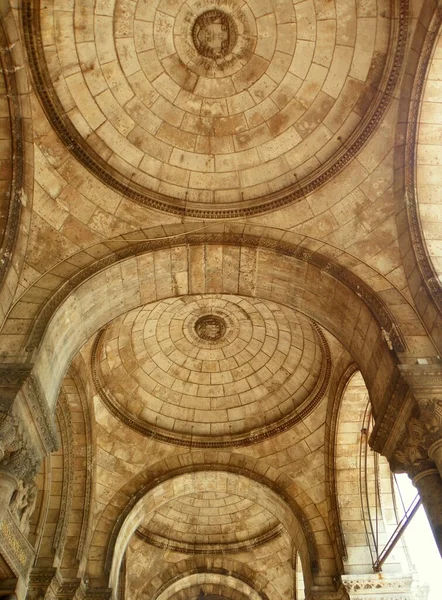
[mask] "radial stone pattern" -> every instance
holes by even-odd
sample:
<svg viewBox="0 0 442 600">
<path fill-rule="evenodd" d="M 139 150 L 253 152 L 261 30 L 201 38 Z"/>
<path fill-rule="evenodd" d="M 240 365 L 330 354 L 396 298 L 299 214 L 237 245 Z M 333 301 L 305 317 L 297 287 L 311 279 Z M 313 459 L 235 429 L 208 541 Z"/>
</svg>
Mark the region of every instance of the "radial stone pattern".
<svg viewBox="0 0 442 600">
<path fill-rule="evenodd" d="M 69 146 L 74 138 L 81 146 L 80 161 L 101 165 L 95 172 L 128 196 L 166 210 L 190 210 L 206 216 L 265 210 L 296 196 L 300 186 L 314 180 L 338 161 L 369 121 L 382 77 L 390 32 L 390 8 L 387 0 L 338 3 L 328 0 L 295 2 L 291 0 L 116 0 L 94 3 L 76 0 L 65 4 L 48 0 L 41 4 L 42 43 L 48 74 L 58 99 L 49 113 L 59 112 L 54 127 L 67 122 Z"/>
<path fill-rule="evenodd" d="M 292 419 L 320 394 L 325 378 L 324 347 L 312 323 L 303 315 L 283 306 L 251 298 L 225 295 L 207 295 L 175 298 L 153 303 L 132 311 L 116 320 L 105 330 L 96 346 L 93 359 L 97 386 L 103 399 L 127 422 L 142 431 L 165 432 L 171 441 L 187 440 L 192 445 L 201 440 L 233 442 L 237 439 L 250 440 L 259 433 L 269 432 Z"/>
</svg>

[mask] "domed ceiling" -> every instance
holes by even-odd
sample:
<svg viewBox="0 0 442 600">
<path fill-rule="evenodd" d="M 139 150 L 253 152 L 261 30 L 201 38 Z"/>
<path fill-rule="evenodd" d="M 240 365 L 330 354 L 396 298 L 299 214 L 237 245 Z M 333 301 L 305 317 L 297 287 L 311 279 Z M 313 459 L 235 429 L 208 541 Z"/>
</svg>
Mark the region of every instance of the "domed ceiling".
<svg viewBox="0 0 442 600">
<path fill-rule="evenodd" d="M 190 494 L 173 499 L 158 509 L 148 521 L 139 528 L 137 535 L 153 545 L 178 551 L 205 554 L 236 552 L 267 542 L 281 532 L 278 521 L 269 510 L 251 500 L 232 493 L 211 491 Z"/>
<path fill-rule="evenodd" d="M 29 50 L 32 64 L 45 109 L 60 136 L 86 167 L 119 192 L 142 203 L 171 212 L 206 217 L 253 214 L 291 202 L 323 184 L 355 155 L 380 119 L 388 101 L 379 91 L 388 88 L 398 73 L 385 65 L 390 36 L 390 4 L 386 0 L 344 3 L 283 0 L 112 0 L 95 3 L 77 0 L 65 7 L 50 0 L 41 4 L 40 26 L 44 34 L 40 39 L 38 24 L 33 28 L 32 15 L 24 16 L 34 37 Z"/>
<path fill-rule="evenodd" d="M 99 335 L 94 346 L 93 367 L 96 386 L 106 405 L 128 425 L 152 437 L 182 445 L 201 446 L 224 446 L 253 443 L 285 430 L 296 422 L 317 404 L 327 386 L 329 369 L 328 348 L 320 331 L 307 317 L 287 307 L 258 299 L 227 295 L 205 295 L 173 298 L 149 304 L 115 320 Z"/>
</svg>

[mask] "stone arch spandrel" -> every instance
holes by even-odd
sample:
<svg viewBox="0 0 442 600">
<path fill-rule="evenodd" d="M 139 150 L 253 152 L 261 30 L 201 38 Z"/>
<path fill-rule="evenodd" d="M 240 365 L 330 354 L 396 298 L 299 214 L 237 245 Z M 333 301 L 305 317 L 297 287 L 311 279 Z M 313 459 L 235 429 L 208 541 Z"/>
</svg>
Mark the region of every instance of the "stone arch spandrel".
<svg viewBox="0 0 442 600">
<path fill-rule="evenodd" d="M 437 1 L 422 4 L 405 63 L 406 69 L 401 88 L 395 146 L 395 170 L 394 174 L 395 186 L 396 220 L 399 243 L 405 273 L 415 306 L 428 332 L 440 353 L 442 349 L 442 288 L 435 272 L 427 245 L 423 225 L 427 219 L 431 223 L 433 210 L 426 206 L 423 211 L 424 221 L 420 212 L 420 186 L 416 168 L 419 162 L 419 128 L 422 120 L 437 123 L 437 116 L 431 117 L 432 108 L 425 106 L 424 90 L 430 62 L 440 29 L 442 18 Z M 438 179 L 432 164 L 422 170 L 429 172 L 429 183 Z M 423 191 L 424 204 L 431 204 L 427 191 Z M 440 246 L 435 238 L 435 248 Z M 430 163 L 431 159 L 423 159 Z M 436 226 L 430 226 L 433 231 Z M 422 150 L 420 154 L 422 160 Z"/>
<path fill-rule="evenodd" d="M 73 289 L 74 283 L 69 282 L 70 292 L 60 305 L 47 304 L 45 309 L 52 317 L 40 348 L 32 351 L 35 355 L 36 367 L 51 406 L 55 400 L 60 379 L 70 361 L 81 345 L 106 323 L 131 309 L 158 299 L 194 293 L 235 293 L 271 300 L 304 312 L 337 337 L 360 364 L 376 406 L 382 396 L 385 385 L 381 383 L 389 380 L 397 359 L 389 347 L 404 351 L 404 343 L 386 305 L 362 280 L 352 278 L 344 268 L 334 265 L 319 255 L 278 242 L 253 238 L 218 235 L 210 244 L 198 243 L 198 239 L 189 240 L 188 244 L 165 248 L 134 256 L 131 247 L 126 254 L 131 257 L 116 263 L 114 257 L 98 271 Z M 422 334 L 416 337 L 407 337 L 405 341 L 411 346 L 412 353 L 434 352 Z M 5 333 L 1 341 L 9 350 L 10 336 Z M 35 327 L 40 327 L 37 319 Z M 17 317 L 21 309 L 17 308 Z"/>
</svg>

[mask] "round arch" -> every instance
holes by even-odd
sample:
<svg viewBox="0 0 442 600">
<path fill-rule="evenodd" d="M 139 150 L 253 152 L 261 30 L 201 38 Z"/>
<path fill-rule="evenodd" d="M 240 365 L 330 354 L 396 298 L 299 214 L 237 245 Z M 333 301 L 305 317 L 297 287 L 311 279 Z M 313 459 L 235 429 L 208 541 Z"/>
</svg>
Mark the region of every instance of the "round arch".
<svg viewBox="0 0 442 600">
<path fill-rule="evenodd" d="M 188 574 L 183 576 L 172 583 L 155 596 L 151 597 L 154 600 L 170 600 L 176 597 L 179 592 L 193 587 L 214 585 L 218 588 L 223 588 L 236 591 L 242 599 L 250 598 L 250 600 L 266 600 L 266 595 L 258 593 L 257 591 L 242 579 L 238 578 L 235 574 L 220 573 L 210 572 Z"/>
<path fill-rule="evenodd" d="M 400 91 L 400 95 L 395 145 L 395 162 L 394 183 L 398 237 L 405 273 L 416 308 L 427 330 L 439 352 L 442 352 L 442 288 L 433 266 L 427 246 L 419 212 L 419 191 L 417 187 L 416 174 L 418 137 L 424 98 L 424 92 L 430 63 L 441 27 L 442 17 L 437 3 L 431 6 L 425 4 L 421 9 L 405 62 L 406 72 Z"/>
<path fill-rule="evenodd" d="M 157 249 L 129 256 L 94 273 L 72 289 L 60 304 L 49 303 L 44 310 L 52 315 L 40 346 L 31 352 L 35 360 L 34 373 L 38 376 L 50 406 L 54 404 L 63 375 L 73 357 L 84 343 L 108 322 L 134 308 L 156 300 L 188 294 L 215 293 L 236 294 L 260 298 L 283 304 L 308 315 L 338 338 L 352 355 L 362 371 L 375 407 L 380 404 L 388 384 L 395 377 L 397 358 L 395 352 L 404 350 L 402 339 L 387 308 L 377 296 L 360 280 L 350 284 L 343 275 L 340 279 L 328 261 L 324 262 L 303 251 L 266 240 L 265 244 L 255 239 L 244 237 L 240 245 L 232 239 L 220 237 L 211 241 L 197 240 L 186 244 L 184 239 L 177 246 Z M 0 350 L 9 347 L 10 335 L 0 336 Z M 33 325 L 38 329 L 38 318 Z"/>
<path fill-rule="evenodd" d="M 298 504 L 276 485 L 263 476 L 249 471 L 244 466 L 237 468 L 226 464 L 197 464 L 172 471 L 165 478 L 158 478 L 149 484 L 142 486 L 125 507 L 114 526 L 112 535 L 107 546 L 107 567 L 109 571 L 109 588 L 118 589 L 118 581 L 122 559 L 129 540 L 143 519 L 164 503 L 190 489 L 194 491 L 227 491 L 240 494 L 258 503 L 265 501 L 265 505 L 277 518 L 289 533 L 293 543 L 301 554 L 307 584 L 311 585 L 314 573 L 320 570 L 320 561 L 315 538 L 306 517 Z M 91 549 L 94 556 L 98 555 L 106 519 L 104 515 L 97 525 Z M 90 560 L 89 573 L 99 575 L 103 571 L 99 560 Z M 323 532 L 327 531 L 324 524 Z"/>
</svg>

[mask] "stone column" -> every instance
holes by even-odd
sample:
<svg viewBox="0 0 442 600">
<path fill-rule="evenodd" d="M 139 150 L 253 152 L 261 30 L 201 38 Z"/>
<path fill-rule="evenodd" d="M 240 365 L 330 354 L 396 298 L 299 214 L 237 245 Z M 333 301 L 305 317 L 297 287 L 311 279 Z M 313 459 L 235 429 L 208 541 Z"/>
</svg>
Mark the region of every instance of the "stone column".
<svg viewBox="0 0 442 600">
<path fill-rule="evenodd" d="M 424 468 L 412 478 L 412 483 L 417 489 L 433 532 L 439 551 L 442 557 L 442 480 L 436 468 Z"/>
</svg>

